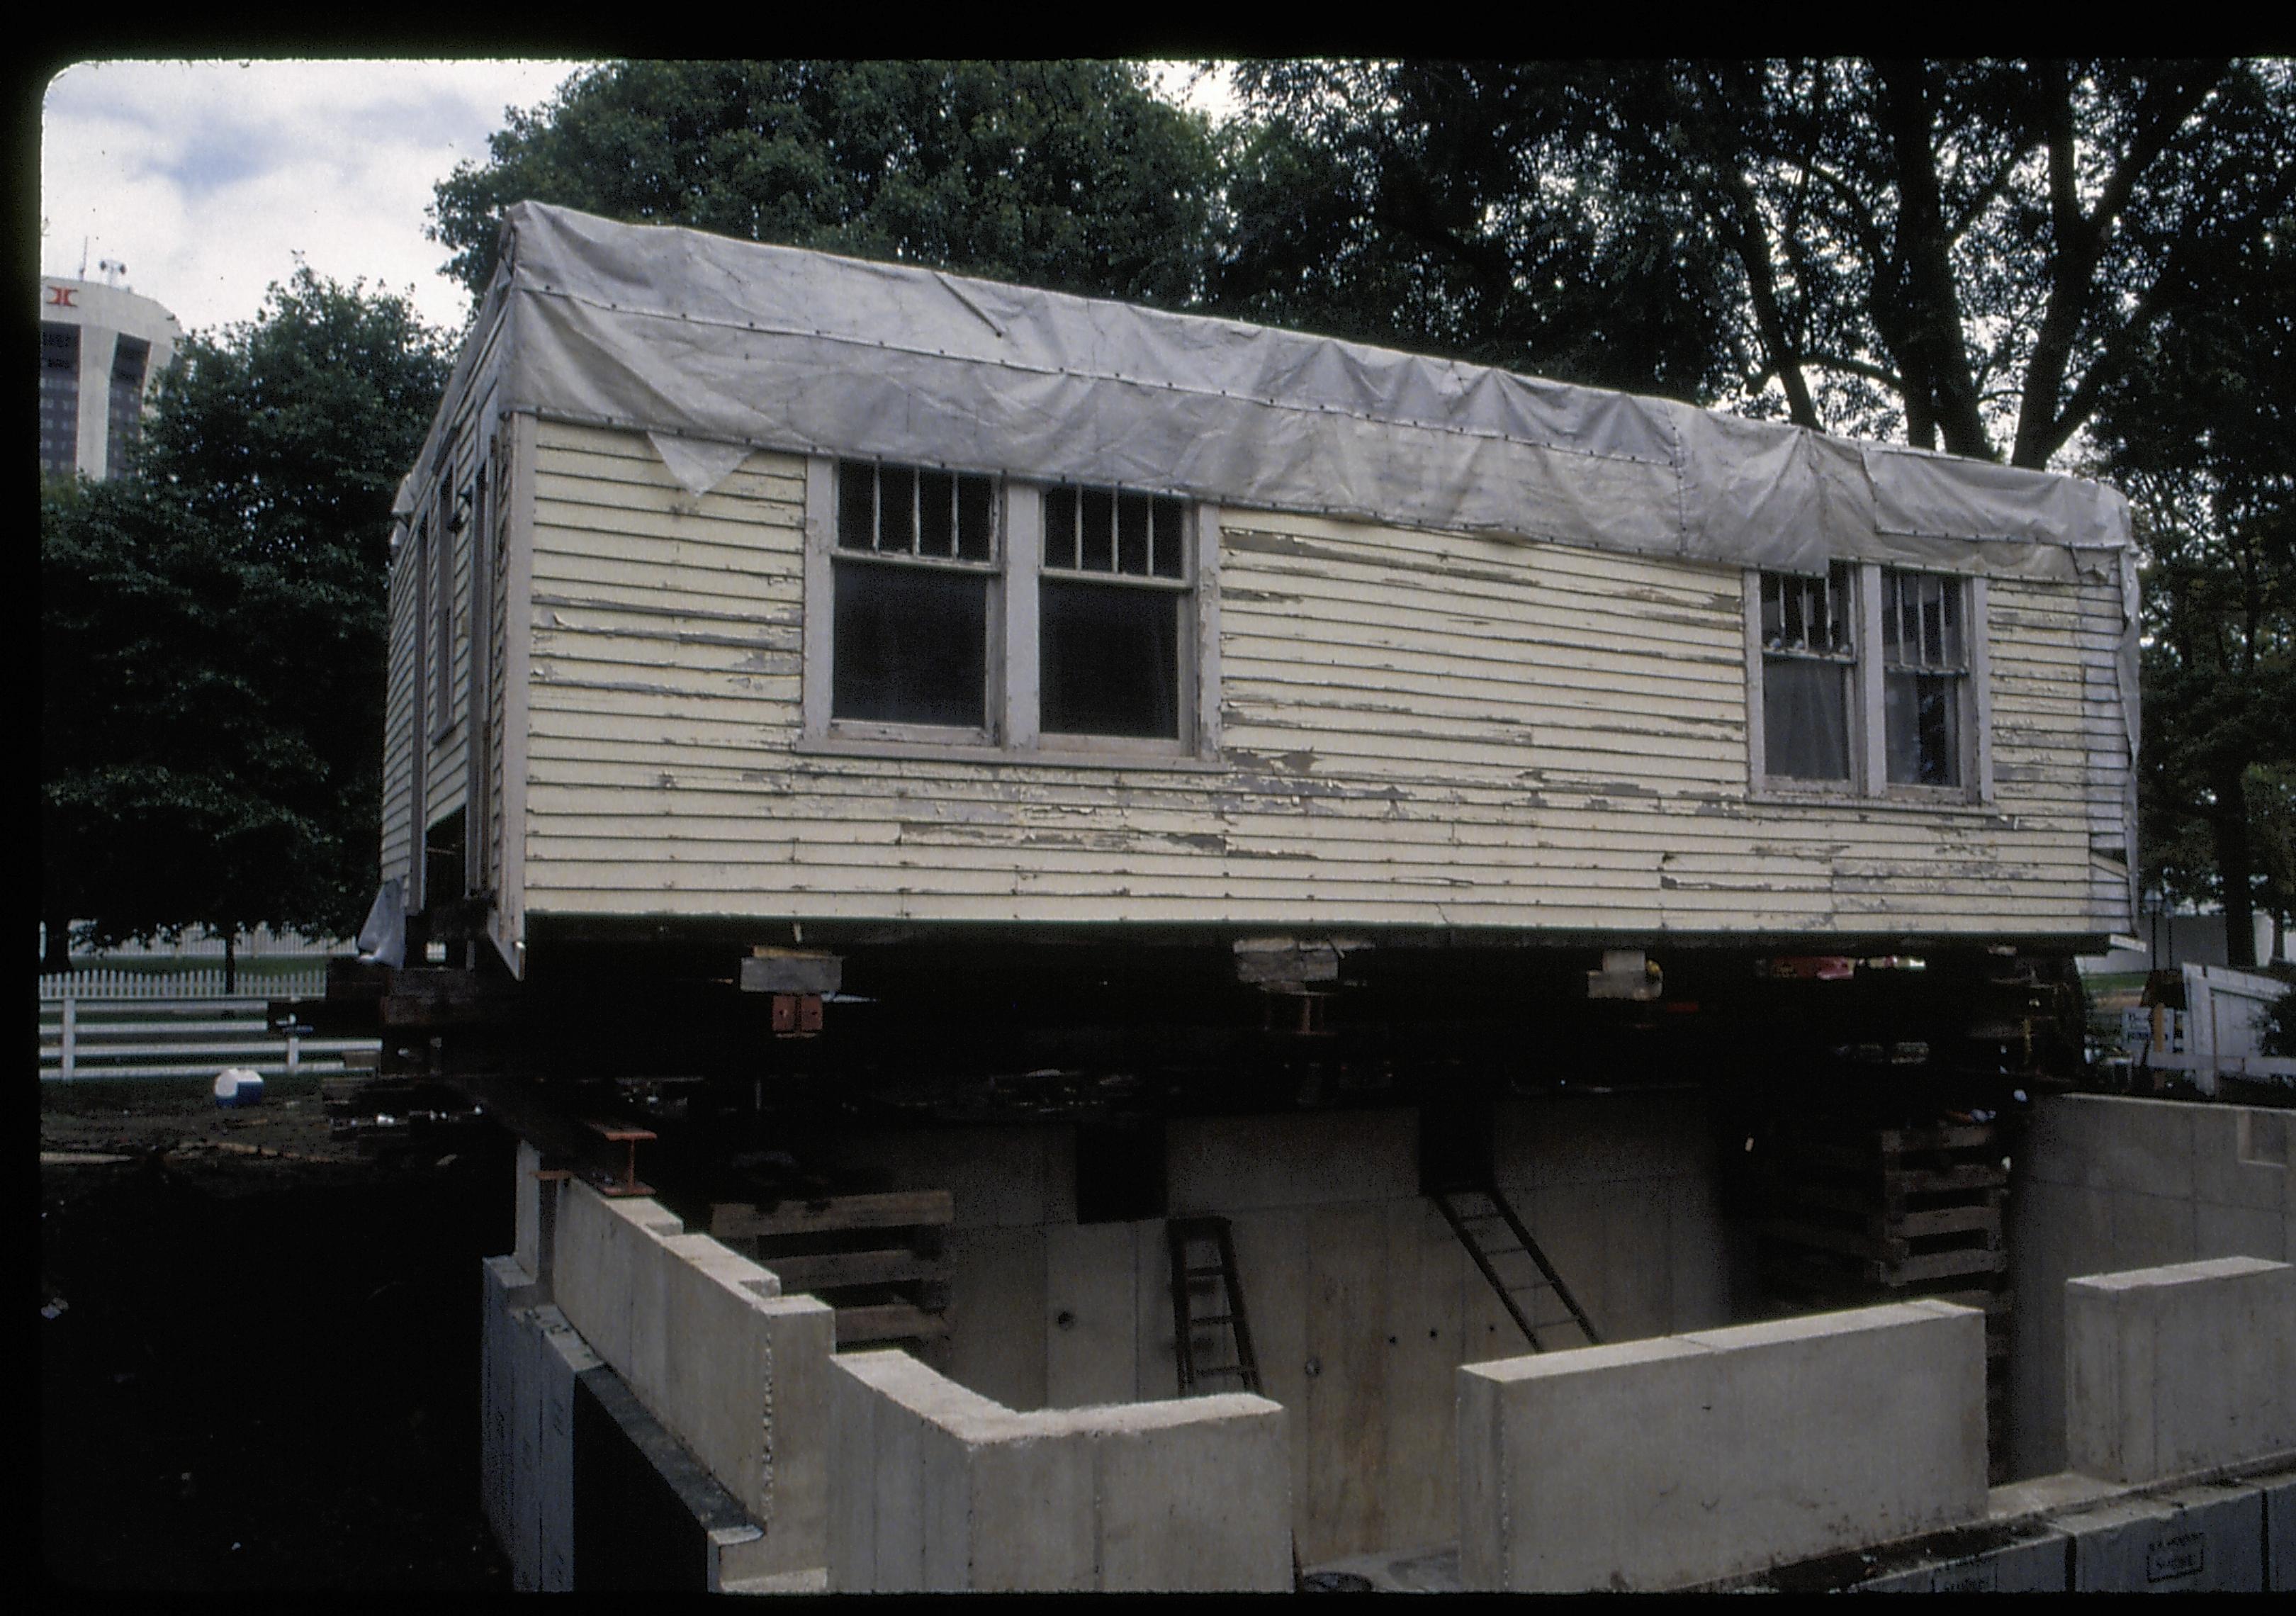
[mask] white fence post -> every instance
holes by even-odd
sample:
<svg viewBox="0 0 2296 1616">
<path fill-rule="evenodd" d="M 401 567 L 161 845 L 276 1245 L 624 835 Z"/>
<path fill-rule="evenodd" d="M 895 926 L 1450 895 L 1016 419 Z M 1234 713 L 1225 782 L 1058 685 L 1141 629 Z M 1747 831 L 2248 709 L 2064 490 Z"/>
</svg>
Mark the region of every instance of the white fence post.
<svg viewBox="0 0 2296 1616">
<path fill-rule="evenodd" d="M 73 1079 L 75 1065 L 76 1013 L 77 999 L 68 986 L 62 1000 L 62 1021 L 61 1078 L 67 1081 Z"/>
</svg>

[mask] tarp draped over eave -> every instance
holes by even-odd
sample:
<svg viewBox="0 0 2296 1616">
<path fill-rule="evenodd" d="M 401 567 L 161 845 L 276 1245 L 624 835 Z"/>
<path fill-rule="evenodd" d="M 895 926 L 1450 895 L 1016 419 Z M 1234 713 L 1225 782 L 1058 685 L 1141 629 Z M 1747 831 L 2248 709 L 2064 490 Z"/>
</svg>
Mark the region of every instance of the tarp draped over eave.
<svg viewBox="0 0 2296 1616">
<path fill-rule="evenodd" d="M 500 267 L 440 417 L 451 419 L 488 323 L 500 318 L 498 406 L 646 431 L 679 481 L 699 494 L 732 472 L 744 447 L 871 457 L 1046 480 L 1120 485 L 1245 507 L 1323 513 L 1423 529 L 1550 540 L 1639 554 L 1809 572 L 1847 558 L 2068 581 L 2079 575 L 2122 583 L 2128 634 L 2136 632 L 2127 504 L 2116 491 L 2066 476 L 1827 437 L 1796 427 L 1355 343 L 665 227 L 628 225 L 525 201 L 507 212 Z M 2134 683 L 2123 677 L 2124 714 L 2136 713 Z"/>
</svg>

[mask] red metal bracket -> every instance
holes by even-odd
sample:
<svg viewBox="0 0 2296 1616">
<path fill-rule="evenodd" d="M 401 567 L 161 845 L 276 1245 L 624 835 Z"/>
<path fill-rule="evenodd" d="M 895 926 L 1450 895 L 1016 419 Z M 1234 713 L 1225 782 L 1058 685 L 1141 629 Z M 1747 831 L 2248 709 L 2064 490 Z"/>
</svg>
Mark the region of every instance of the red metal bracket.
<svg viewBox="0 0 2296 1616">
<path fill-rule="evenodd" d="M 649 1129 L 589 1119 L 585 1124 L 608 1142 L 625 1144 L 627 1152 L 624 1176 L 619 1184 L 601 1186 L 603 1194 L 619 1197 L 650 1195 L 652 1189 L 636 1179 L 635 1170 L 636 1144 L 655 1140 L 658 1136 Z"/>
</svg>

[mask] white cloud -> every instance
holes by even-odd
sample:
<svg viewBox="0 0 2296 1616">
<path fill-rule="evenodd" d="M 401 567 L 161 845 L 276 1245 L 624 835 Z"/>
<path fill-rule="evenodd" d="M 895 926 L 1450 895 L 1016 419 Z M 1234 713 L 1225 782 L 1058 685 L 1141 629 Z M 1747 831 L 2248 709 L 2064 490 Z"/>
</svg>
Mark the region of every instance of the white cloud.
<svg viewBox="0 0 2296 1616">
<path fill-rule="evenodd" d="M 506 107 L 538 104 L 580 64 L 563 62 L 98 62 L 69 68 L 50 83 L 43 112 L 41 266 L 46 273 L 78 274 L 85 240 L 90 275 L 102 258 L 125 262 L 130 285 L 172 309 L 188 328 L 208 327 L 255 316 L 267 285 L 291 274 L 298 251 L 322 275 L 408 290 L 425 319 L 453 327 L 469 308 L 462 289 L 436 273 L 447 252 L 423 234 L 433 186 L 463 160 L 480 160 Z"/>
</svg>

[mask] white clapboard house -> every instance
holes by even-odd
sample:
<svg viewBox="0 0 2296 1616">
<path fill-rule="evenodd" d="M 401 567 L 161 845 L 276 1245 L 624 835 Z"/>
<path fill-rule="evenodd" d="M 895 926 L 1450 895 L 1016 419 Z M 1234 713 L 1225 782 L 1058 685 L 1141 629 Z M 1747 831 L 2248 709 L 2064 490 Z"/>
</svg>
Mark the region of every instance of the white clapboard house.
<svg viewBox="0 0 2296 1616">
<path fill-rule="evenodd" d="M 849 923 L 1198 927 L 1208 936 L 1343 931 L 1643 946 L 1800 939 L 1815 949 L 1993 939 L 2087 949 L 2130 924 L 2136 579 L 2123 500 L 2096 485 L 1308 335 L 525 205 L 510 210 L 498 271 L 396 511 L 382 867 L 416 911 L 480 894 L 487 934 L 512 973 L 558 938 L 710 923 L 763 942 Z"/>
</svg>

